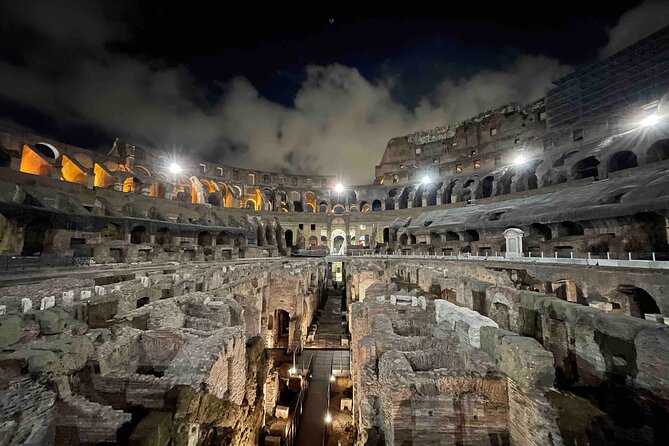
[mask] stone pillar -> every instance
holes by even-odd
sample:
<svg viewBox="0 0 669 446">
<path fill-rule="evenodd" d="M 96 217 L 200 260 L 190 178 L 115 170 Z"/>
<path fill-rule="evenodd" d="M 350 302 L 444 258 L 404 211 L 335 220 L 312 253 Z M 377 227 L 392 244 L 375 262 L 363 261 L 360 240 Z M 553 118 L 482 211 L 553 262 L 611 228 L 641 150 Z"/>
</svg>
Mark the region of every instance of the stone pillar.
<svg viewBox="0 0 669 446">
<path fill-rule="evenodd" d="M 505 230 L 503 234 L 505 238 L 506 244 L 506 252 L 505 254 L 507 258 L 514 257 L 521 257 L 523 253 L 522 239 L 525 232 L 520 229 L 516 228 L 510 228 Z"/>
</svg>

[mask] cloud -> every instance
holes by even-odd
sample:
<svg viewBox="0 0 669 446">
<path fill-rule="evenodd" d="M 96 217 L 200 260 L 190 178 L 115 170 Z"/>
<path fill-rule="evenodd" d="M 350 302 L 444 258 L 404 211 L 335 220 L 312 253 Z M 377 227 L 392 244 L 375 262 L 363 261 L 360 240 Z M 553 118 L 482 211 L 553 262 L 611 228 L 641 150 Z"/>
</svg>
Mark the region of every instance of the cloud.
<svg viewBox="0 0 669 446">
<path fill-rule="evenodd" d="M 620 18 L 617 24 L 608 31 L 609 40 L 606 46 L 601 50 L 601 57 L 604 58 L 609 56 L 648 36 L 666 26 L 669 25 L 669 2 L 660 0 L 646 0 L 638 6 L 624 13 Z"/>
<path fill-rule="evenodd" d="M 418 130 L 460 121 L 486 110 L 511 102 L 525 103 L 540 98 L 551 85 L 551 81 L 565 74 L 570 68 L 542 55 L 520 55 L 508 65 L 496 70 L 483 70 L 471 76 L 443 80 L 412 109 L 394 99 L 392 93 L 398 82 L 409 82 L 405 77 L 387 77 L 371 80 L 364 77 L 357 69 L 338 64 L 305 67 L 305 78 L 289 107 L 264 98 L 248 80 L 241 76 L 225 82 L 223 88 L 198 84 L 185 66 L 167 66 L 159 61 L 139 59 L 112 49 L 112 43 L 129 38 L 129 30 L 110 18 L 116 13 L 85 7 L 49 8 L 50 2 L 36 2 L 33 6 L 4 11 L 14 20 L 14 24 L 41 43 L 29 45 L 30 51 L 20 58 L 0 60 L 0 97 L 38 110 L 54 119 L 65 129 L 69 126 L 92 126 L 113 137 L 118 136 L 136 144 L 165 149 L 180 148 L 189 155 L 260 170 L 337 175 L 349 184 L 369 183 L 389 139 Z M 218 95 L 213 102 L 201 100 L 213 91 Z M 66 22 L 65 9 L 75 15 L 76 20 Z"/>
</svg>

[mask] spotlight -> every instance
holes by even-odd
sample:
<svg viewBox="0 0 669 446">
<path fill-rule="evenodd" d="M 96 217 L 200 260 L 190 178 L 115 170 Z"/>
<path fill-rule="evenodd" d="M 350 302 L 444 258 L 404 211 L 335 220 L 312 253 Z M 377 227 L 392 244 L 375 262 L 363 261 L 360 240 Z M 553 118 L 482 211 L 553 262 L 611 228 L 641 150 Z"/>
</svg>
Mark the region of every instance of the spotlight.
<svg viewBox="0 0 669 446">
<path fill-rule="evenodd" d="M 326 414 L 325 421 L 328 424 L 332 422 L 332 417 L 329 412 Z"/>
<path fill-rule="evenodd" d="M 422 183 L 425 184 L 429 184 L 430 182 L 431 181 L 429 176 L 427 175 L 425 175 L 422 180 Z"/>
<path fill-rule="evenodd" d="M 519 154 L 514 161 L 515 166 L 516 165 L 520 165 L 524 164 L 527 160 L 527 159 L 524 155 L 520 154 Z"/>
<path fill-rule="evenodd" d="M 330 376 L 330 381 L 333 382 L 336 380 L 335 376 L 333 375 Z"/>
<path fill-rule="evenodd" d="M 182 168 L 175 162 L 173 162 L 169 167 L 169 171 L 174 174 L 178 174 L 182 172 Z"/>
<path fill-rule="evenodd" d="M 659 123 L 660 119 L 660 117 L 655 114 L 651 114 L 642 119 L 639 124 L 643 127 L 647 127 L 654 126 Z"/>
<path fill-rule="evenodd" d="M 343 192 L 344 188 L 344 186 L 340 183 L 339 183 L 335 186 L 335 190 L 338 194 L 339 193 Z"/>
</svg>

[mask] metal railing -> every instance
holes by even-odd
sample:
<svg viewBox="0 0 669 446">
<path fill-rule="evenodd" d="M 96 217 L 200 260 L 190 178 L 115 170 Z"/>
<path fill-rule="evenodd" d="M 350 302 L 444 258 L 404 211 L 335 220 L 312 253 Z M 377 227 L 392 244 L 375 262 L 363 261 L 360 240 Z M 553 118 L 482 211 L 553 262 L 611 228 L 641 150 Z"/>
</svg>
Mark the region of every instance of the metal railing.
<svg viewBox="0 0 669 446">
<path fill-rule="evenodd" d="M 294 446 L 302 415 L 304 404 L 305 395 L 308 390 L 308 386 L 303 385 L 299 392 L 298 399 L 295 405 L 294 413 L 291 421 L 288 427 L 286 437 L 286 446 Z M 304 376 L 304 380 L 309 381 L 313 371 L 313 357 L 310 357 L 309 362 L 306 366 L 303 363 L 300 369 L 296 370 L 300 375 Z"/>
<path fill-rule="evenodd" d="M 73 256 L 43 255 L 37 256 L 14 256 L 6 255 L 0 257 L 0 271 L 10 272 L 62 267 L 87 267 L 93 263 L 93 257 Z"/>
<path fill-rule="evenodd" d="M 522 253 L 511 255 L 493 255 L 486 253 L 478 253 L 474 254 L 462 253 L 457 255 L 400 253 L 390 254 L 376 254 L 363 253 L 349 257 L 387 258 L 396 259 L 424 259 L 505 262 L 517 262 L 543 264 L 555 264 L 614 267 L 657 269 L 669 269 L 669 259 L 666 254 L 641 252 L 595 254 L 578 252 L 557 252 L 551 256 L 547 256 L 543 253 L 526 255 Z"/>
</svg>

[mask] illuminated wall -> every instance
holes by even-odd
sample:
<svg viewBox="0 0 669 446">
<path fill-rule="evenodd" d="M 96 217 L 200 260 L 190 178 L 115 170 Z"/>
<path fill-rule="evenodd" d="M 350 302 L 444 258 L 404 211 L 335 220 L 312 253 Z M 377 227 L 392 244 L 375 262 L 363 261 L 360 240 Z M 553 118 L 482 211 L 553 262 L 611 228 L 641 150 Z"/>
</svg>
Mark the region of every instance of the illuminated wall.
<svg viewBox="0 0 669 446">
<path fill-rule="evenodd" d="M 50 176 L 52 165 L 34 151 L 28 146 L 24 144 L 22 152 L 20 168 L 21 172 L 35 175 Z"/>
<path fill-rule="evenodd" d="M 88 175 L 75 163 L 71 159 L 64 155 L 62 157 L 62 164 L 61 175 L 62 179 L 69 182 L 81 184 L 86 185 Z"/>
</svg>

